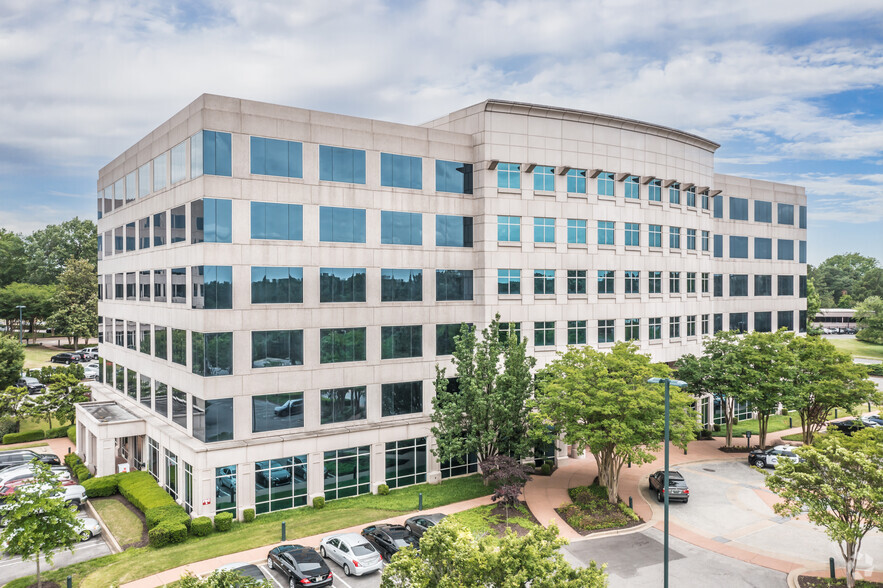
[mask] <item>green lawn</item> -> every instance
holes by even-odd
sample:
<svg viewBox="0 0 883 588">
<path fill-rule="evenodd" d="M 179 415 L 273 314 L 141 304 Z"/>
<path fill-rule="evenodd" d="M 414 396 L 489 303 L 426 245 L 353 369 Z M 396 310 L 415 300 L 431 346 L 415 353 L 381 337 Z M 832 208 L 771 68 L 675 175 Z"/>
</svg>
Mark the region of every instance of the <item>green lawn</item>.
<svg viewBox="0 0 883 588">
<path fill-rule="evenodd" d="M 107 526 L 119 545 L 123 547 L 141 542 L 144 526 L 139 518 L 130 510 L 119 501 L 114 498 L 100 498 L 89 501 Z"/>
<path fill-rule="evenodd" d="M 505 516 L 491 513 L 497 505 L 492 504 L 473 508 L 450 516 L 459 521 L 475 535 L 480 535 L 494 532 L 492 525 L 507 523 Z M 528 509 L 524 504 L 510 509 L 508 522 L 509 526 L 517 525 L 528 531 L 538 526 L 531 519 Z"/>
<path fill-rule="evenodd" d="M 800 427 L 802 420 L 797 412 L 792 411 L 788 416 L 776 415 L 771 416 L 768 423 L 768 434 L 789 428 L 789 416 L 792 419 L 793 427 Z M 759 435 L 759 425 L 757 419 L 740 420 L 739 423 L 733 426 L 733 437 L 743 437 L 746 431 L 750 430 L 753 436 Z M 726 428 L 725 424 L 721 424 L 721 430 L 712 433 L 714 437 L 726 437 Z"/>
<path fill-rule="evenodd" d="M 24 369 L 32 369 L 39 368 L 45 365 L 51 365 L 49 358 L 58 353 L 58 351 L 49 349 L 39 345 L 30 345 L 25 348 L 25 356 Z"/>
<path fill-rule="evenodd" d="M 858 357 L 874 359 L 883 359 L 883 345 L 879 345 L 868 343 L 852 338 L 829 338 L 828 341 L 832 343 L 837 349 L 850 353 L 854 357 Z"/>
<path fill-rule="evenodd" d="M 23 445 L 16 445 L 4 446 L 0 445 L 0 451 L 18 450 L 25 449 L 32 449 L 32 448 L 48 446 L 48 442 L 36 442 Z"/>
<path fill-rule="evenodd" d="M 447 504 L 491 494 L 492 488 L 484 486 L 479 475 L 447 480 L 439 484 L 423 484 L 393 491 L 388 496 L 368 495 L 331 501 L 321 511 L 309 507 L 282 511 L 259 516 L 250 524 L 235 522 L 230 532 L 213 534 L 203 538 L 190 538 L 181 544 L 158 549 L 150 547 L 138 548 L 49 572 L 43 577 L 63 584 L 67 575 L 73 575 L 74 586 L 103 588 L 107 586 L 126 583 L 167 569 L 210 558 L 271 544 L 280 540 L 281 522 L 285 521 L 289 540 L 316 534 L 327 533 L 351 526 L 367 524 L 374 521 L 416 510 L 419 492 L 423 493 L 424 509 L 429 510 Z M 7 584 L 7 588 L 23 588 L 34 582 L 34 577 L 28 577 Z"/>
<path fill-rule="evenodd" d="M 46 430 L 50 422 L 44 419 L 25 418 L 20 421 L 20 432 L 25 432 L 39 429 Z M 52 417 L 51 420 L 53 428 L 61 426 L 65 424 Z"/>
</svg>

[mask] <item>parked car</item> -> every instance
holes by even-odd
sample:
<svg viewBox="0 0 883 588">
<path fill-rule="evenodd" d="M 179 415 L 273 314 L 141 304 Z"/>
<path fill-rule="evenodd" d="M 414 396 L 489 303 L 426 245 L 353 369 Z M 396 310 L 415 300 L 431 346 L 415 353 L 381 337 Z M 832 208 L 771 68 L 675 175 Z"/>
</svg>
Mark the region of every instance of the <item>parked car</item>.
<svg viewBox="0 0 883 588">
<path fill-rule="evenodd" d="M 669 471 L 669 502 L 676 500 L 681 500 L 686 503 L 689 501 L 689 489 L 683 476 L 677 471 Z M 661 503 L 664 499 L 665 489 L 663 488 L 664 482 L 664 471 L 660 470 L 651 475 L 649 479 L 649 489 L 656 492 L 657 500 Z"/>
<path fill-rule="evenodd" d="M 871 426 L 875 425 L 879 427 L 883 427 L 883 418 L 878 415 L 870 415 L 872 416 L 862 417 L 862 420 L 866 425 Z"/>
<path fill-rule="evenodd" d="M 375 572 L 382 569 L 382 556 L 368 540 L 356 533 L 345 533 L 325 537 L 320 541 L 319 552 L 322 557 L 330 559 L 342 567 L 344 573 L 347 577 L 353 574 L 359 576 Z"/>
<path fill-rule="evenodd" d="M 80 521 L 79 526 L 79 532 L 83 541 L 86 541 L 97 535 L 101 535 L 101 527 L 97 520 L 92 518 L 88 518 L 77 519 Z"/>
<path fill-rule="evenodd" d="M 82 354 L 78 353 L 63 352 L 55 355 L 50 358 L 50 363 L 62 363 L 68 365 L 72 363 L 79 363 L 84 359 Z"/>
<path fill-rule="evenodd" d="M 35 458 L 46 464 L 56 466 L 61 465 L 60 459 L 54 454 L 39 454 L 31 450 L 25 449 L 11 450 L 0 452 L 0 476 L 2 476 L 2 472 L 9 468 L 16 467 L 28 464 Z"/>
<path fill-rule="evenodd" d="M 0 485 L 6 485 L 14 481 L 32 478 L 34 474 L 34 467 L 29 463 L 26 464 L 8 468 L 0 472 Z M 60 466 L 50 466 L 52 472 L 56 478 L 62 481 L 71 479 L 71 475 L 67 468 L 59 465 Z"/>
<path fill-rule="evenodd" d="M 795 463 L 802 461 L 793 451 L 793 447 L 788 445 L 778 445 L 766 450 L 753 450 L 749 452 L 748 459 L 748 464 L 761 468 L 765 468 L 769 466 L 776 467 L 780 459 L 788 459 Z"/>
<path fill-rule="evenodd" d="M 295 398 L 287 401 L 283 404 L 274 408 L 275 417 L 284 417 L 303 414 L 303 398 Z"/>
<path fill-rule="evenodd" d="M 333 579 L 333 574 L 322 558 L 314 549 L 300 545 L 282 545 L 271 550 L 268 554 L 266 566 L 270 569 L 277 569 L 288 577 L 289 588 L 307 585 L 313 587 L 331 586 Z"/>
<path fill-rule="evenodd" d="M 18 488 L 32 484 L 33 482 L 32 478 L 27 478 L 25 479 L 15 480 L 6 485 L 0 486 L 0 500 L 14 493 Z M 69 480 L 65 480 L 60 482 L 63 487 L 76 486 L 78 481 L 71 479 Z M 76 496 L 71 495 L 71 499 Z"/>
<path fill-rule="evenodd" d="M 827 424 L 827 430 L 838 430 L 847 436 L 851 436 L 854 433 L 867 427 L 866 426 L 861 419 L 850 419 L 842 421 L 832 421 Z"/>
<path fill-rule="evenodd" d="M 269 471 L 265 470 L 258 470 L 255 475 L 256 482 L 266 488 L 268 485 L 277 486 L 285 485 L 290 483 L 292 479 L 292 475 L 289 468 L 275 468 Z"/>
<path fill-rule="evenodd" d="M 403 525 L 386 524 L 367 526 L 360 534 L 373 544 L 384 558 L 389 562 L 393 555 L 402 549 L 410 545 L 416 548 L 418 541 L 416 537 Z"/>
<path fill-rule="evenodd" d="M 438 513 L 434 514 L 428 514 L 415 516 L 410 518 L 405 521 L 405 525 L 412 534 L 419 540 L 427 529 L 437 524 L 447 516 L 445 514 Z"/>
<path fill-rule="evenodd" d="M 268 579 L 258 566 L 245 562 L 236 562 L 224 565 L 216 569 L 216 571 L 234 571 L 239 573 L 246 578 L 252 578 L 261 581 L 265 581 Z"/>
<path fill-rule="evenodd" d="M 16 381 L 15 387 L 23 388 L 27 388 L 29 394 L 38 394 L 44 391 L 45 387 L 38 379 L 31 377 L 23 377 Z"/>
<path fill-rule="evenodd" d="M 81 355 L 82 354 L 85 360 L 96 360 L 98 357 L 98 347 L 97 346 L 93 347 L 89 347 L 78 350 Z"/>
<path fill-rule="evenodd" d="M 91 362 L 84 365 L 84 379 L 98 379 L 99 375 L 99 366 L 97 362 Z"/>
</svg>

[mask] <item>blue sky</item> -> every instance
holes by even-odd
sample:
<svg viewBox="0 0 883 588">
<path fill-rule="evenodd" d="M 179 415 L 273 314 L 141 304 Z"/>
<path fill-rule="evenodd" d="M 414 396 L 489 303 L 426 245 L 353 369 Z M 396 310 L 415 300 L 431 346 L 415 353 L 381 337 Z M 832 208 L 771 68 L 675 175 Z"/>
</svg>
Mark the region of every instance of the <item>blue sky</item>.
<svg viewBox="0 0 883 588">
<path fill-rule="evenodd" d="M 883 4 L 879 0 L 719 1 L 494 1 L 384 2 L 375 0 L 250 2 L 215 1 L 163 2 L 118 0 L 69 2 L 0 0 L 0 226 L 24 233 L 75 216 L 94 218 L 97 170 L 202 93 L 207 92 L 408 123 L 419 123 L 490 97 L 571 107 L 649 121 L 690 131 L 722 144 L 716 155 L 718 171 L 806 186 L 809 202 L 808 259 L 814 264 L 836 253 L 855 251 L 883 260 Z"/>
</svg>

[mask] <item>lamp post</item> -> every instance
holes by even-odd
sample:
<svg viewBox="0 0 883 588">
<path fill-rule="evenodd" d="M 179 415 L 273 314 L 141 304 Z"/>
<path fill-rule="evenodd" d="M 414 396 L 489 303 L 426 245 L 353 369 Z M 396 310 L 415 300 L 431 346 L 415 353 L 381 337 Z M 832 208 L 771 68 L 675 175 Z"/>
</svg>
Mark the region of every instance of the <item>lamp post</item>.
<svg viewBox="0 0 883 588">
<path fill-rule="evenodd" d="M 19 340 L 20 346 L 22 343 L 22 310 L 27 307 L 23 305 L 19 305 L 15 307 L 19 310 Z"/>
<path fill-rule="evenodd" d="M 667 378 L 650 378 L 647 382 L 656 384 L 661 383 L 665 383 L 664 404 L 665 413 L 664 430 L 664 478 L 663 482 L 664 510 L 664 588 L 668 588 L 669 584 L 669 498 L 670 493 L 669 482 L 669 449 L 670 427 L 670 386 L 682 387 L 686 387 L 688 383 L 678 380 L 674 380 Z"/>
</svg>

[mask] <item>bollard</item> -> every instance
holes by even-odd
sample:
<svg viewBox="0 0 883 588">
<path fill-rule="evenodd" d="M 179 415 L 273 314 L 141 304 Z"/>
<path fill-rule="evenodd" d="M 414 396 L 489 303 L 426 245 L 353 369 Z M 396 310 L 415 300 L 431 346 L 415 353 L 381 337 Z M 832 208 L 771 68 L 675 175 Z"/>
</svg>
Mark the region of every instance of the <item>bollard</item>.
<svg viewBox="0 0 883 588">
<path fill-rule="evenodd" d="M 423 495 L 421 491 L 418 495 L 418 510 L 422 511 L 423 505 Z"/>
<path fill-rule="evenodd" d="M 835 408 L 835 419 L 838 418 L 838 410 L 839 409 Z"/>
<path fill-rule="evenodd" d="M 685 446 L 684 451 L 684 455 L 687 455 L 687 449 Z"/>
<path fill-rule="evenodd" d="M 631 468 L 631 462 L 630 457 L 628 461 L 628 466 L 626 467 Z"/>
<path fill-rule="evenodd" d="M 70 454 L 71 452 L 71 447 L 68 447 L 68 449 L 67 453 Z M 869 404 L 870 406 L 870 403 Z"/>
<path fill-rule="evenodd" d="M 789 417 L 789 428 L 793 428 L 793 424 L 792 417 Z"/>
<path fill-rule="evenodd" d="M 835 562 L 833 557 L 829 557 L 829 564 L 830 578 L 833 579 L 836 577 L 835 570 Z"/>
<path fill-rule="evenodd" d="M 631 509 L 633 509 L 633 500 L 631 496 L 629 496 L 629 500 L 628 501 L 630 510 Z"/>
<path fill-rule="evenodd" d="M 281 524 L 281 541 L 286 541 L 286 523 L 284 520 Z"/>
<path fill-rule="evenodd" d="M 72 576 L 68 575 L 66 579 L 66 587 L 68 588 L 72 588 Z"/>
<path fill-rule="evenodd" d="M 871 402 L 869 400 L 868 405 L 868 411 L 870 412 L 872 410 L 871 406 Z"/>
</svg>

